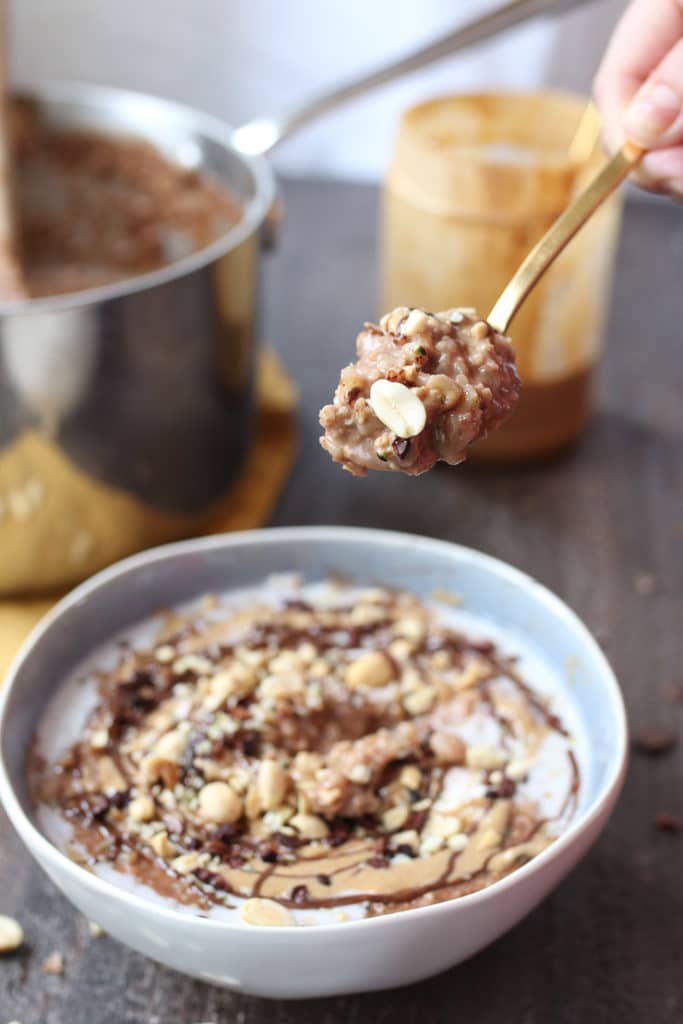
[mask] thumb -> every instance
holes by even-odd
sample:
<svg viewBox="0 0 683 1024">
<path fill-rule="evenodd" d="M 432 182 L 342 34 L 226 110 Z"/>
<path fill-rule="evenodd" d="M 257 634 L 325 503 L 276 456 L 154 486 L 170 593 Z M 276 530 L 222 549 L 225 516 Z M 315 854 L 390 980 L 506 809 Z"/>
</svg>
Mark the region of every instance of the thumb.
<svg viewBox="0 0 683 1024">
<path fill-rule="evenodd" d="M 645 148 L 653 149 L 672 146 L 683 142 L 683 38 L 675 45 L 634 96 L 624 113 L 623 126 L 627 138 Z"/>
</svg>

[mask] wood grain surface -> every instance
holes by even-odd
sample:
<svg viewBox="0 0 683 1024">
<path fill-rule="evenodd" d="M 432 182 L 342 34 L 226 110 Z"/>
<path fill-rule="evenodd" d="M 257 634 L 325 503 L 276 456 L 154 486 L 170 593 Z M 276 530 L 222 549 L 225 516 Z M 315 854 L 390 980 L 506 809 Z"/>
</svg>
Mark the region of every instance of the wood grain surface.
<svg viewBox="0 0 683 1024">
<path fill-rule="evenodd" d="M 596 630 L 622 682 L 633 730 L 655 724 L 673 729 L 681 742 L 659 758 L 633 753 L 624 795 L 604 836 L 569 879 L 520 926 L 466 964 L 427 982 L 397 991 L 308 1002 L 270 1002 L 228 993 L 165 970 L 106 937 L 92 938 L 84 921 L 33 864 L 0 811 L 0 912 L 16 915 L 24 925 L 28 941 L 20 954 L 0 960 L 0 1024 L 201 1024 L 425 1024 L 466 1021 L 470 1024 L 677 1024 L 683 1021 L 683 835 L 658 830 L 653 822 L 658 811 L 683 815 L 683 705 L 667 699 L 667 691 L 683 679 L 683 209 L 664 202 L 629 202 L 620 251 L 607 357 L 601 374 L 596 415 L 580 446 L 560 460 L 527 470 L 438 469 L 417 481 L 378 474 L 362 482 L 333 467 L 317 444 L 317 409 L 331 392 L 339 366 L 349 359 L 358 325 L 373 314 L 377 193 L 370 187 L 301 183 L 284 186 L 287 216 L 279 253 L 270 260 L 266 275 L 266 329 L 301 385 L 301 442 L 298 460 L 274 523 L 345 523 L 408 530 L 466 543 L 513 562 L 557 591 Z M 64 976 L 43 976 L 40 963 L 55 949 L 65 954 Z"/>
</svg>

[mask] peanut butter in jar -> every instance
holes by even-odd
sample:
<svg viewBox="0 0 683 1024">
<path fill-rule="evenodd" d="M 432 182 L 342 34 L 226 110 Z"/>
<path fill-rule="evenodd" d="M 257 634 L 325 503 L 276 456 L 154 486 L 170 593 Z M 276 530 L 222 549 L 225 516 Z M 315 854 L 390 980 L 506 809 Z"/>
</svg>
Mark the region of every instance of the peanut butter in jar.
<svg viewBox="0 0 683 1024">
<path fill-rule="evenodd" d="M 485 316 L 523 259 L 603 159 L 598 146 L 582 164 L 570 159 L 569 148 L 587 104 L 582 97 L 547 92 L 534 94 L 496 93 L 442 97 L 409 109 L 401 120 L 394 157 L 384 186 L 381 309 L 412 305 L 434 310 L 455 306 L 474 307 Z M 473 448 L 471 457 L 499 461 L 521 461 L 549 455 L 570 443 L 584 427 L 591 410 L 591 380 L 601 352 L 621 210 L 621 198 L 614 196 L 596 213 L 539 283 L 514 320 L 511 333 L 524 388 L 518 408 L 507 423 Z"/>
</svg>

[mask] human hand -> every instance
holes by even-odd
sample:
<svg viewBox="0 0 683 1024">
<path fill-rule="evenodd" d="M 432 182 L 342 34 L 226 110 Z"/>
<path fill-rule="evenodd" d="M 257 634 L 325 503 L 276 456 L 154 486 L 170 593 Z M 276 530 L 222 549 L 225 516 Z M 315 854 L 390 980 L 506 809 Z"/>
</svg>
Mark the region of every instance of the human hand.
<svg viewBox="0 0 683 1024">
<path fill-rule="evenodd" d="M 653 191 L 663 192 L 683 200 L 683 0 L 632 0 L 613 33 L 594 84 L 595 99 L 602 116 L 604 141 L 610 150 L 615 150 L 627 139 L 649 150 L 633 177 L 639 184 Z"/>
</svg>

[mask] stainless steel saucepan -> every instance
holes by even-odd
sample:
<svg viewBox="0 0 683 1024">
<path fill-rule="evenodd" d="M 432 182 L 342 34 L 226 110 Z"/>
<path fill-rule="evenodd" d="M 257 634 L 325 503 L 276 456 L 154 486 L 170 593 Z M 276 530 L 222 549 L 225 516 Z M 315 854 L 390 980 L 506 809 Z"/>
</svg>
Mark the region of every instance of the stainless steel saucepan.
<svg viewBox="0 0 683 1024">
<path fill-rule="evenodd" d="M 40 592 L 71 584 L 113 560 L 144 547 L 193 532 L 233 478 L 248 447 L 251 418 L 253 364 L 258 332 L 258 279 L 261 239 L 274 196 L 274 180 L 267 161 L 238 153 L 231 141 L 231 130 L 220 121 L 167 101 L 114 89 L 51 84 L 32 91 L 38 114 L 50 131 L 90 130 L 143 137 L 174 161 L 224 182 L 243 206 L 241 220 L 212 245 L 152 273 L 78 293 L 30 301 L 3 308 L 0 318 L 0 595 Z"/>
<path fill-rule="evenodd" d="M 212 245 L 154 272 L 92 290 L 0 307 L 0 596 L 45 592 L 72 584 L 114 560 L 139 549 L 197 531 L 238 472 L 250 438 L 253 372 L 258 333 L 258 282 L 261 250 L 275 196 L 273 175 L 263 155 L 298 128 L 346 101 L 538 14 L 561 12 L 588 0 L 514 0 L 503 7 L 395 63 L 319 98 L 286 116 L 255 121 L 234 130 L 214 118 L 169 101 L 115 89 L 51 83 L 34 89 L 31 96 L 44 123 L 54 132 L 85 130 L 142 137 L 181 165 L 204 172 L 227 185 L 244 209 L 241 221 Z"/>
</svg>

